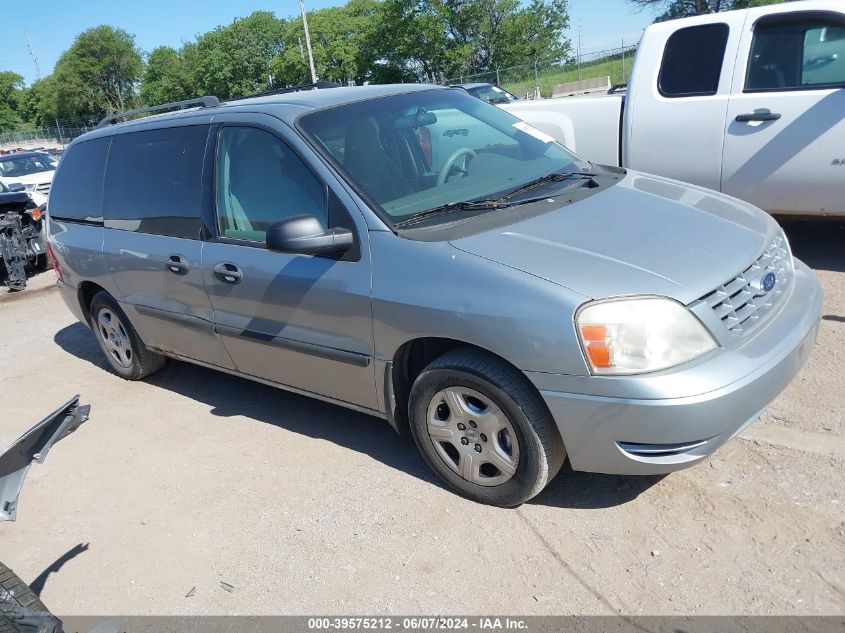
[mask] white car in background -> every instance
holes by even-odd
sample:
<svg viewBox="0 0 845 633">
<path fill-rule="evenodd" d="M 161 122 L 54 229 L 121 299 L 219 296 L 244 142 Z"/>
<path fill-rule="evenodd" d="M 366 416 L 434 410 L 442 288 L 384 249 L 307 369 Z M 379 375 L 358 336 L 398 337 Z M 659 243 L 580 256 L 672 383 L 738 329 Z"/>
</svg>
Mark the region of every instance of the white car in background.
<svg viewBox="0 0 845 633">
<path fill-rule="evenodd" d="M 0 156 L 0 181 L 8 187 L 10 191 L 26 191 L 37 205 L 41 207 L 46 203 L 58 160 L 47 152 L 21 152 Z"/>
</svg>

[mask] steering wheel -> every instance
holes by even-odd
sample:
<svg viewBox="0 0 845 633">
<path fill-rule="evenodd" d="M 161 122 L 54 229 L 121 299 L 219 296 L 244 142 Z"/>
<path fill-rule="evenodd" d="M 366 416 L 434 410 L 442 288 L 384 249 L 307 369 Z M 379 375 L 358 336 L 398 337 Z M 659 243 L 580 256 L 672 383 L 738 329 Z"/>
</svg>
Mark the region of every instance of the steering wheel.
<svg viewBox="0 0 845 633">
<path fill-rule="evenodd" d="M 476 157 L 476 152 L 468 147 L 461 147 L 456 150 L 448 157 L 439 171 L 437 177 L 437 186 L 442 186 L 445 182 L 460 157 L 465 156 L 463 166 L 456 169 L 466 177 L 467 171 L 467 161 Z"/>
</svg>

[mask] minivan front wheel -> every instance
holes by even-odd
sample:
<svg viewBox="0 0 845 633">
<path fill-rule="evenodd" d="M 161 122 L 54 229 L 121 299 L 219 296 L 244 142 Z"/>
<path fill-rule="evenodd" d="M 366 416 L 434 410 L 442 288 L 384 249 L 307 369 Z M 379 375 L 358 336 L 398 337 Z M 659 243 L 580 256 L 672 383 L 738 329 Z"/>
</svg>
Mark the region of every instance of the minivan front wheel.
<svg viewBox="0 0 845 633">
<path fill-rule="evenodd" d="M 90 308 L 91 327 L 104 354 L 112 369 L 121 377 L 131 380 L 139 380 L 159 370 L 166 362 L 166 358 L 147 349 L 124 313 L 115 300 L 107 292 L 103 291 L 96 294 L 92 300 Z"/>
<path fill-rule="evenodd" d="M 517 506 L 537 495 L 558 472 L 565 458 L 565 451 L 550 415 L 539 396 L 521 373 L 491 355 L 472 349 L 457 349 L 449 352 L 429 364 L 417 378 L 411 390 L 409 408 L 411 430 L 416 443 L 427 462 L 443 481 L 460 494 L 478 502 L 505 507 Z"/>
</svg>

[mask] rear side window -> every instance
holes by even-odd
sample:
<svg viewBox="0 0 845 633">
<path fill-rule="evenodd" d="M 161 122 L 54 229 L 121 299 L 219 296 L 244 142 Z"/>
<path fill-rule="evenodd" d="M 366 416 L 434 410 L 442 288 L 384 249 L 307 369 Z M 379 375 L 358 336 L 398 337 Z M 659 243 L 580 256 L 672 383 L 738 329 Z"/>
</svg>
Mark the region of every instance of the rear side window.
<svg viewBox="0 0 845 633">
<path fill-rule="evenodd" d="M 117 135 L 113 138 L 105 181 L 104 202 L 106 227 L 176 237 L 199 239 L 201 223 L 202 167 L 209 126 L 199 125 L 143 131 Z"/>
<path fill-rule="evenodd" d="M 69 148 L 63 157 L 52 182 L 48 208 L 51 217 L 58 219 L 101 223 L 103 219 L 102 207 L 103 177 L 111 138 L 107 137 L 78 143 Z"/>
<path fill-rule="evenodd" d="M 717 94 L 729 31 L 728 24 L 720 23 L 685 28 L 677 31 L 670 36 L 665 48 L 658 82 L 660 93 L 667 97 L 711 96 Z"/>
<path fill-rule="evenodd" d="M 745 91 L 770 91 L 838 87 L 845 85 L 845 23 L 822 16 L 793 14 L 762 21 L 756 25 L 745 85 Z"/>
</svg>

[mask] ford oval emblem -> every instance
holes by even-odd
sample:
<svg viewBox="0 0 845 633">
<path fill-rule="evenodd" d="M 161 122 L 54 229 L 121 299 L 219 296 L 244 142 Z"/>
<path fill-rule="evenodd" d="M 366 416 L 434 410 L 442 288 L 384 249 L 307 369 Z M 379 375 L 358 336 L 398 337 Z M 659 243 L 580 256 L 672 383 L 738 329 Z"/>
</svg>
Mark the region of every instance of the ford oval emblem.
<svg viewBox="0 0 845 633">
<path fill-rule="evenodd" d="M 769 272 L 761 279 L 761 289 L 766 293 L 771 292 L 774 288 L 776 284 L 777 278 L 775 272 Z"/>
</svg>

